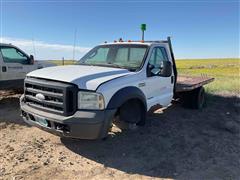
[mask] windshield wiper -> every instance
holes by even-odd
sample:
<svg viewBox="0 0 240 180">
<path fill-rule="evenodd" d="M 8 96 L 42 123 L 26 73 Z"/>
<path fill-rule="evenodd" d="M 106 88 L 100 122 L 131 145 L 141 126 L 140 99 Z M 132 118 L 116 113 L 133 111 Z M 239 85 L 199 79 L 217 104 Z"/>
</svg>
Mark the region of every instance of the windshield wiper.
<svg viewBox="0 0 240 180">
<path fill-rule="evenodd" d="M 126 69 L 130 71 L 136 71 L 136 68 L 127 66 L 123 66 L 116 64 L 111 63 L 110 65 L 109 63 L 110 67 L 118 68 L 125 69 Z"/>
<path fill-rule="evenodd" d="M 96 63 L 92 64 L 86 63 L 80 63 L 77 65 L 84 65 L 95 66 L 110 67 L 117 68 L 126 69 L 130 71 L 136 71 L 137 68 L 125 66 L 123 66 L 111 63 L 105 64 L 100 64 Z"/>
<path fill-rule="evenodd" d="M 96 66 L 101 66 L 110 67 L 123 68 L 122 66 L 110 63 L 103 64 L 97 63 L 89 64 L 91 63 L 78 63 L 79 65 L 83 65 Z"/>
</svg>

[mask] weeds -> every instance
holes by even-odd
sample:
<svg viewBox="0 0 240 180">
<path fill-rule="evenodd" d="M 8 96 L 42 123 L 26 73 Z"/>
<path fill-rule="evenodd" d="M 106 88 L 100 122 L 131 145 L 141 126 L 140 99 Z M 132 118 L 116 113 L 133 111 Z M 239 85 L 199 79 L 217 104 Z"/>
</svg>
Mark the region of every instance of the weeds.
<svg viewBox="0 0 240 180">
<path fill-rule="evenodd" d="M 179 74 L 182 75 L 203 76 L 201 75 L 212 77 L 216 78 L 215 79 L 215 81 L 206 86 L 206 91 L 212 93 L 230 93 L 239 94 L 240 92 L 240 59 L 202 59 L 188 60 L 184 59 L 186 60 L 177 60 L 176 62 Z"/>
</svg>

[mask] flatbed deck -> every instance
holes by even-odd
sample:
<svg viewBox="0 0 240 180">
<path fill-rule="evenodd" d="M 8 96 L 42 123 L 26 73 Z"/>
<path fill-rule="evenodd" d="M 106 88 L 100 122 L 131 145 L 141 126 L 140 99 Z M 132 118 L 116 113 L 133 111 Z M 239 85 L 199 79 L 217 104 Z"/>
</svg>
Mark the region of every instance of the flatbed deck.
<svg viewBox="0 0 240 180">
<path fill-rule="evenodd" d="M 183 92 L 190 91 L 197 88 L 207 84 L 215 80 L 213 79 L 215 78 L 203 77 L 205 76 L 201 77 L 184 76 L 178 76 L 177 81 L 176 88 L 176 92 Z"/>
</svg>

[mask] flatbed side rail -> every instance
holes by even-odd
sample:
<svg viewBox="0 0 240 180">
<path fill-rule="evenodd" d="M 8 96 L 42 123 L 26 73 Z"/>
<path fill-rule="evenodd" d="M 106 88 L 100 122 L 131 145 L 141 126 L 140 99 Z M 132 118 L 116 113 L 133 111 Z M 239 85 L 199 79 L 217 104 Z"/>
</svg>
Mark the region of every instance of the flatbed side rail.
<svg viewBox="0 0 240 180">
<path fill-rule="evenodd" d="M 199 77 L 183 76 L 178 76 L 178 78 L 176 86 L 176 92 L 184 92 L 193 90 L 203 86 L 210 83 L 214 81 L 214 78 L 204 77 Z"/>
</svg>

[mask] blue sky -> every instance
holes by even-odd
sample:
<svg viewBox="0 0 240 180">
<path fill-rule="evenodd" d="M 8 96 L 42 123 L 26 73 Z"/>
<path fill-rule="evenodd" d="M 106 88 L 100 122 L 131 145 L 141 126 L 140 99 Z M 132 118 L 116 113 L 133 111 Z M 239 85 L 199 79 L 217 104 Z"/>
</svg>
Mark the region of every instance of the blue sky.
<svg viewBox="0 0 240 180">
<path fill-rule="evenodd" d="M 132 1 L 117 1 L 113 2 L 101 1 L 40 1 L 21 1 L 1 0 L 1 41 L 10 42 L 17 45 L 29 53 L 35 54 L 37 59 L 59 59 L 63 57 L 70 60 L 73 56 L 73 50 L 74 32 L 76 28 L 76 59 L 78 59 L 90 48 L 105 41 L 112 41 L 121 37 L 126 40 L 131 39 L 137 40 L 141 38 L 140 23 L 147 23 L 146 39 L 151 40 L 165 39 L 169 34 L 173 39 L 174 50 L 176 58 L 210 58 L 239 57 L 239 1 L 233 1 L 229 0 L 223 1 Z"/>
</svg>

